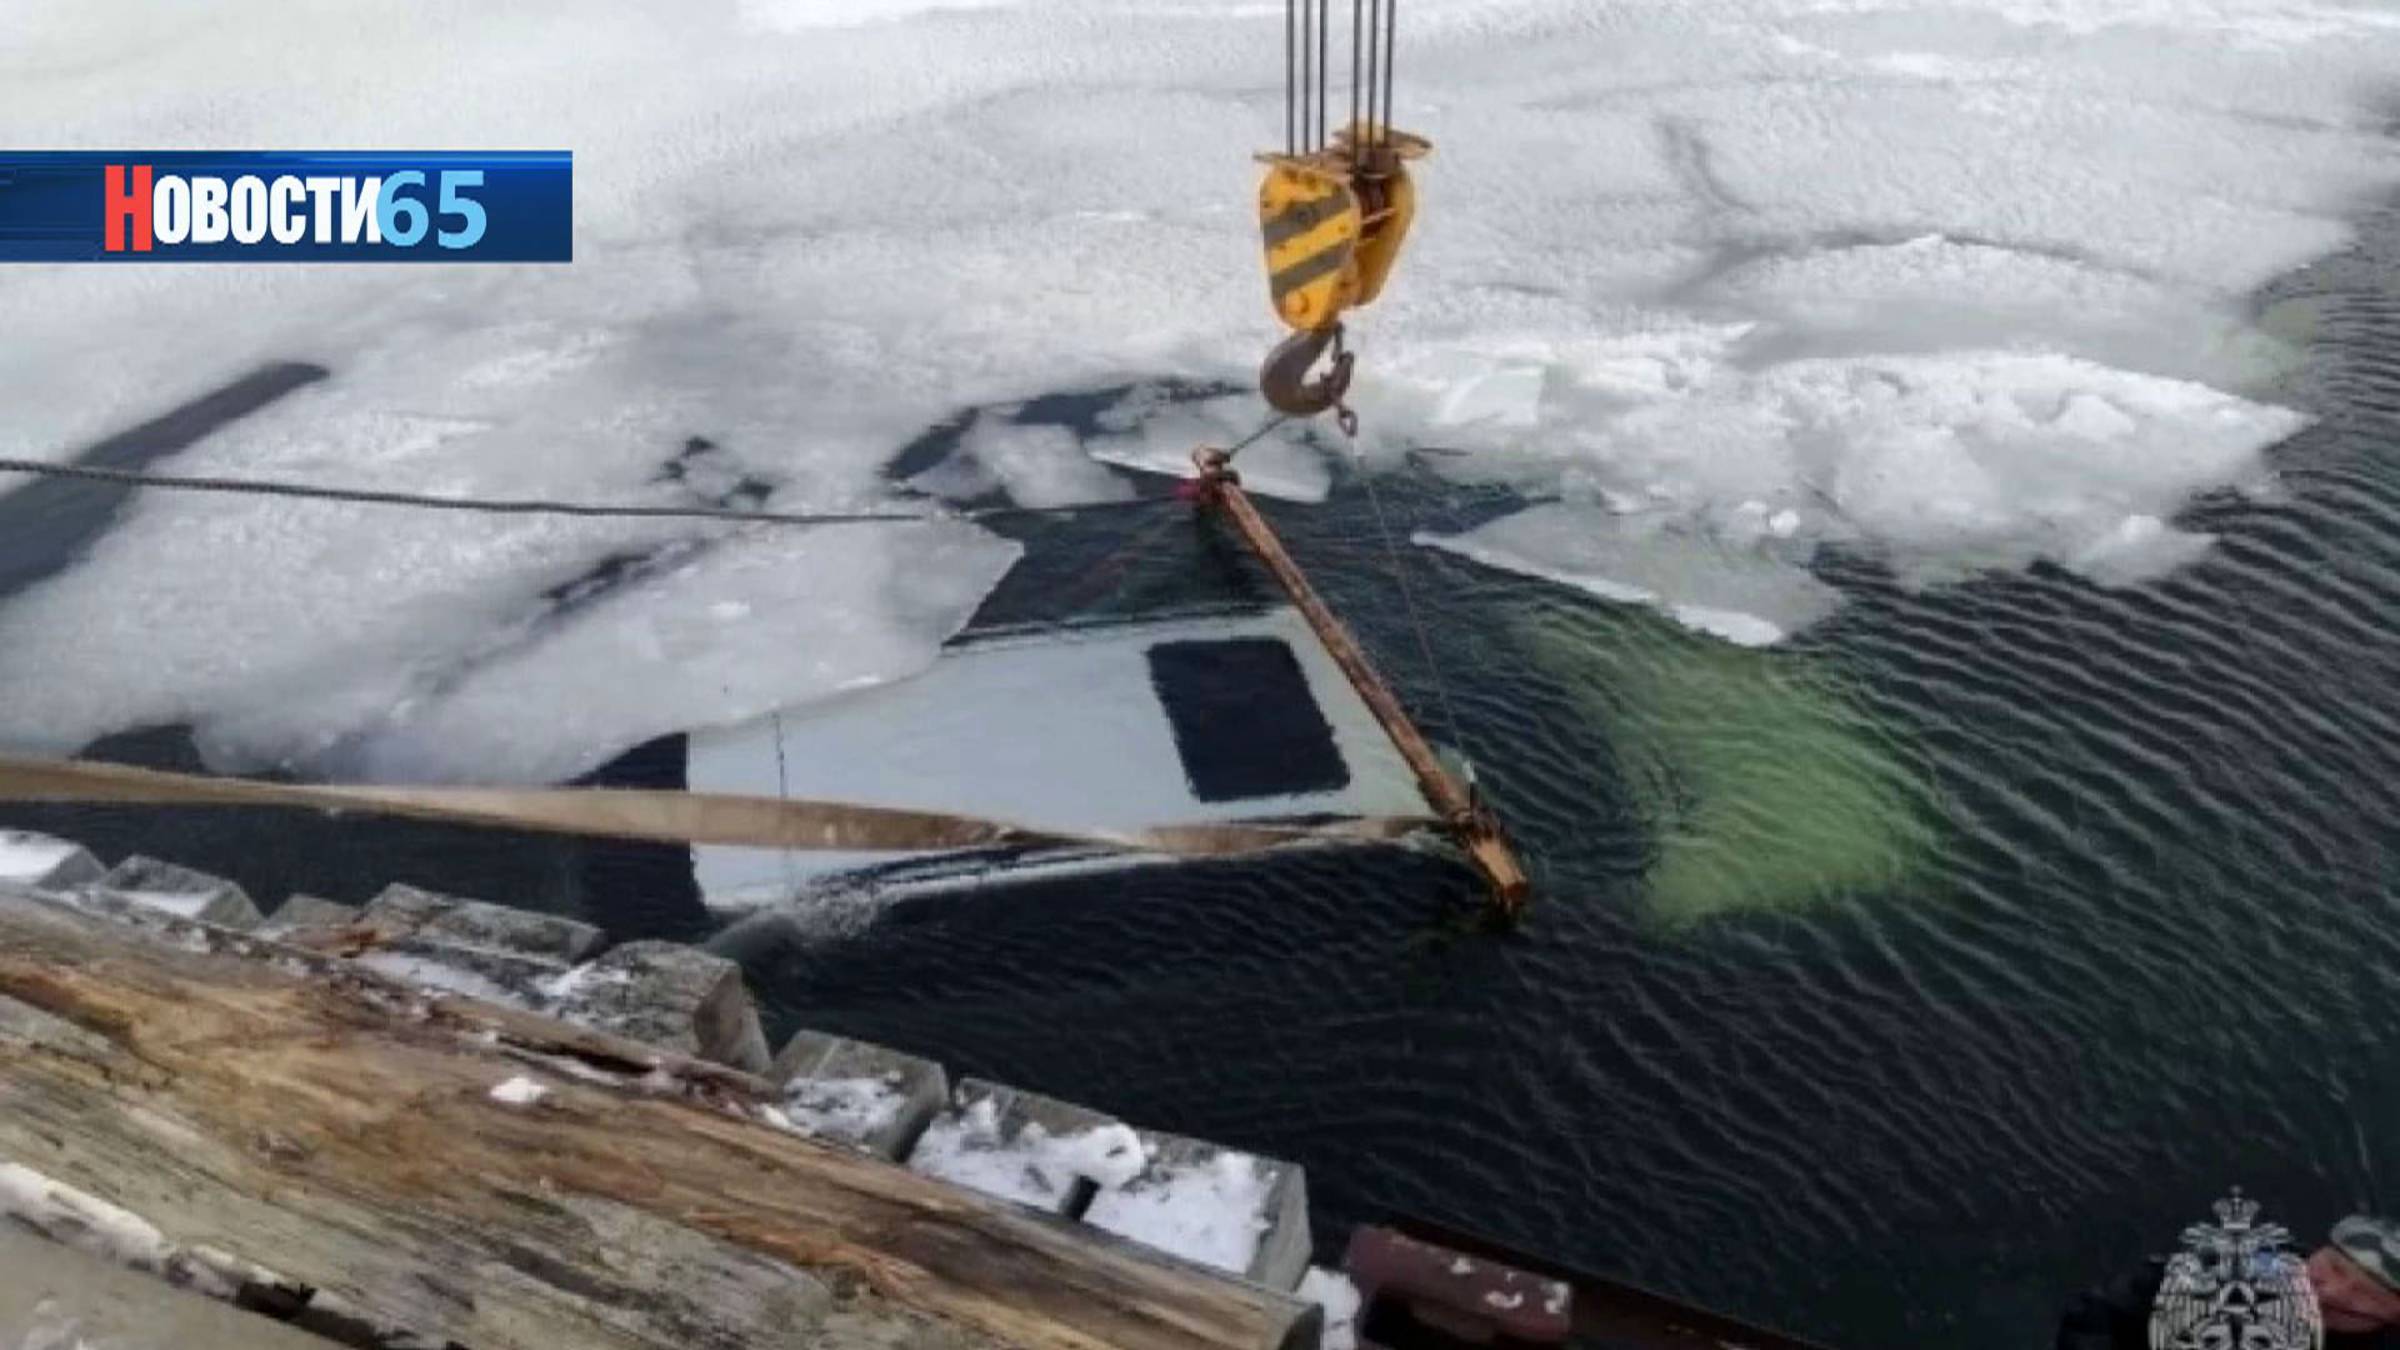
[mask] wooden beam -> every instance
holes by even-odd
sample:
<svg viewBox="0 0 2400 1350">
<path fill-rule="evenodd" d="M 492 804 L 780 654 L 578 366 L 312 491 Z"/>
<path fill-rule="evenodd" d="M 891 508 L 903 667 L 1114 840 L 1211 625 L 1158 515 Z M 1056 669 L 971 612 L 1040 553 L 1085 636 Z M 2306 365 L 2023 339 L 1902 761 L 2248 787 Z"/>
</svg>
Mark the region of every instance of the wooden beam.
<svg viewBox="0 0 2400 1350">
<path fill-rule="evenodd" d="M 11 887 L 0 888 L 0 1158 L 132 1211 L 176 1243 L 213 1247 L 332 1296 L 378 1323 L 485 1350 L 694 1350 L 819 1345 L 826 1283 L 896 1317 L 924 1315 L 963 1331 L 956 1343 L 1089 1350 L 1281 1350 L 1314 1345 L 1318 1312 L 1292 1299 L 758 1123 L 759 1080 L 470 1000 L 428 996 L 338 961 L 179 920 L 151 919 L 152 934 Z M 529 1106 L 494 1100 L 491 1088 L 521 1074 L 548 1090 Z"/>
</svg>

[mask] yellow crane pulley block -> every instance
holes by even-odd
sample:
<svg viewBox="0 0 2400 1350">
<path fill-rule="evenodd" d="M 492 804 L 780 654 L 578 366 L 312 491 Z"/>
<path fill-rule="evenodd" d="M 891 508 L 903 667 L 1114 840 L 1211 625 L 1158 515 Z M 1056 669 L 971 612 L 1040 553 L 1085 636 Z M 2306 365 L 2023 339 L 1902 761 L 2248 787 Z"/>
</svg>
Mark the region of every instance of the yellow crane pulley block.
<svg viewBox="0 0 2400 1350">
<path fill-rule="evenodd" d="M 1348 309 L 1371 302 L 1381 292 L 1414 215 L 1415 195 L 1405 164 L 1431 151 L 1422 137 L 1374 126 L 1357 126 L 1335 133 L 1328 148 L 1303 155 L 1263 154 L 1257 158 L 1269 167 L 1258 197 L 1272 304 L 1278 316 L 1297 332 L 1317 332 L 1330 327 Z"/>
</svg>

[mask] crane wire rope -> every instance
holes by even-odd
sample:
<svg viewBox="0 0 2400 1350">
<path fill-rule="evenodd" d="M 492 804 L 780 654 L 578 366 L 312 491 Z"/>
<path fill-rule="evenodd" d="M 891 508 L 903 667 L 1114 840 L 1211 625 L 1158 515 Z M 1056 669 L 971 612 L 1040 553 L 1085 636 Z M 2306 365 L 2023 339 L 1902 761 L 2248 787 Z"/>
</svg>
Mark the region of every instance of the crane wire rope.
<svg viewBox="0 0 2400 1350">
<path fill-rule="evenodd" d="M 1390 144 L 1395 89 L 1397 0 L 1352 0 L 1350 123 L 1353 149 Z M 1294 145 L 1293 124 L 1302 128 L 1301 147 L 1312 152 L 1323 147 L 1327 80 L 1325 75 L 1327 11 L 1332 0 L 1286 0 L 1286 92 L 1287 150 Z M 1354 467 L 1366 491 L 1388 571 L 1400 592 L 1408 622 L 1452 738 L 1465 754 L 1466 731 L 1398 549 L 1378 487 L 1358 443 L 1353 422 L 1345 417 L 1339 423 Z M 1242 447 L 1272 428 L 1273 423 L 1226 451 L 1227 463 Z M 1298 32 L 1301 46 L 1294 64 L 1293 33 Z M 1316 75 L 1312 82 L 1309 68 L 1312 44 Z M 1313 45 L 1309 36 L 1312 17 L 1316 34 Z M 1316 124 L 1309 129 L 1312 105 Z"/>
</svg>

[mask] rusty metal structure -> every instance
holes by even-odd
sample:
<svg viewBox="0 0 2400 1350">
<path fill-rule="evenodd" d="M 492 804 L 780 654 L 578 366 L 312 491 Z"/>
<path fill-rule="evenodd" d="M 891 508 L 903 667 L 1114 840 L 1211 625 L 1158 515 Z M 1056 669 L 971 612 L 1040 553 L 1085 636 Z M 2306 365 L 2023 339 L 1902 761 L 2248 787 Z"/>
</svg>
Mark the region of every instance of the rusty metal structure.
<svg viewBox="0 0 2400 1350">
<path fill-rule="evenodd" d="M 1530 894 L 1530 880 L 1499 820 L 1476 792 L 1448 770 L 1352 634 L 1320 596 L 1242 488 L 1227 450 L 1204 446 L 1193 452 L 1198 474 L 1197 502 L 1225 517 L 1293 603 L 1394 744 L 1447 831 L 1487 883 L 1492 909 L 1502 918 L 1519 916 Z"/>
</svg>

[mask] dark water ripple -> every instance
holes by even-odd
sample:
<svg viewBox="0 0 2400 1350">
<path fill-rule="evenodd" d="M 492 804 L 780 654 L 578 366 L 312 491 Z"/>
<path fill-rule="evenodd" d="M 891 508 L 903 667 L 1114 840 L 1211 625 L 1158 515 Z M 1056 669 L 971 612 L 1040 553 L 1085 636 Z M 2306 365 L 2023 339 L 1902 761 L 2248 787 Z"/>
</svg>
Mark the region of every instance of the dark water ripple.
<svg viewBox="0 0 2400 1350">
<path fill-rule="evenodd" d="M 1347 854 L 1078 882 L 894 913 L 866 936 L 753 955 L 781 1016 L 937 1051 L 958 1064 L 1306 1162 L 1322 1235 L 1391 1209 L 1453 1220 L 1851 1346 L 2036 1346 L 2071 1289 L 2164 1242 L 2222 1186 L 2241 1182 L 2305 1232 L 2355 1204 L 2392 1203 L 2400 1109 L 2389 1069 L 2400 1034 L 2400 859 L 2400 477 L 2387 452 L 2400 407 L 2400 304 L 2384 219 L 2365 251 L 2289 283 L 2320 315 L 2310 363 L 2287 390 L 2321 420 L 2275 452 L 2276 492 L 2208 497 L 2184 521 L 2220 537 L 2206 559 L 2163 583 L 2104 590 L 2051 567 L 1913 594 L 1864 557 L 1824 561 L 1851 603 L 1820 631 L 1756 664 L 1709 656 L 1666 625 L 1416 550 L 1406 563 L 1442 651 L 1453 730 L 1355 498 L 1275 515 L 1428 721 L 1466 743 L 1536 864 L 1542 908 L 1518 936 L 1471 932 L 1471 887 L 1435 859 Z M 1696 857 L 1720 867 L 1746 903 L 1691 923 L 1653 909 L 1657 869 Z M 1848 831 L 1873 837 L 1865 860 L 1821 885 L 1743 867 Z M 1448 490 L 1417 482 L 1386 492 L 1410 528 L 1447 528 Z"/>
<path fill-rule="evenodd" d="M 2164 1243 L 2226 1185 L 2239 1182 L 2305 1233 L 2354 1206 L 2400 1204 L 2400 601 L 2400 213 L 2380 214 L 2359 250 L 2292 276 L 2259 301 L 2311 315 L 2310 361 L 2274 394 L 2320 419 L 2273 453 L 2275 491 L 2208 495 L 2180 523 L 2219 536 L 2206 558 L 2164 582 L 2108 590 L 2049 566 L 1916 593 L 1871 557 L 1828 552 L 1817 570 L 1849 603 L 1784 650 L 1741 653 L 1638 613 L 1412 547 L 1403 562 L 1440 666 L 1424 664 L 1368 501 L 1348 483 L 1324 507 L 1267 509 L 1436 734 L 1468 749 L 1536 871 L 1539 907 L 1518 934 L 1481 932 L 1472 880 L 1438 856 L 1334 850 L 1255 863 L 1159 868 L 892 905 L 871 926 L 745 930 L 724 940 L 764 994 L 777 1035 L 803 1024 L 913 1048 L 951 1065 L 1306 1164 L 1323 1255 L 1352 1223 L 1399 1211 L 1455 1223 L 1855 1349 L 2037 1347 L 2071 1290 Z M 154 818 L 57 814 L 28 822 L 241 875 L 265 896 L 300 887 L 352 899 L 393 877 L 588 915 L 627 935 L 688 932 L 702 920 L 665 902 L 655 863 L 461 833 L 406 857 L 294 821 L 160 835 Z M 1166 525 L 1095 603 L 1125 610 L 1269 597 L 1265 580 L 1218 534 Z M 1124 549 L 1119 521 L 1053 525 L 986 614 L 1020 620 Z M 1453 530 L 1508 503 L 1416 476 L 1382 489 L 1398 532 Z"/>
</svg>

